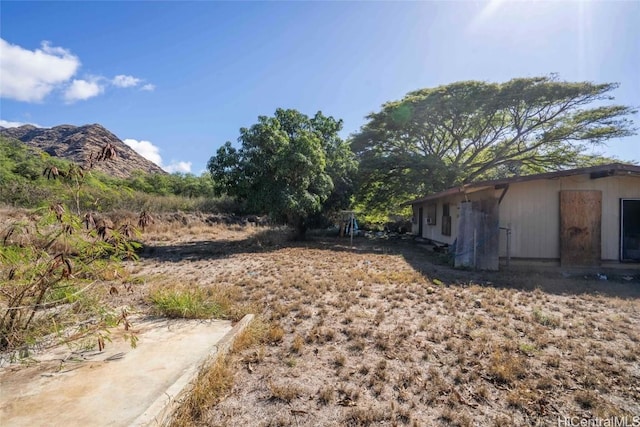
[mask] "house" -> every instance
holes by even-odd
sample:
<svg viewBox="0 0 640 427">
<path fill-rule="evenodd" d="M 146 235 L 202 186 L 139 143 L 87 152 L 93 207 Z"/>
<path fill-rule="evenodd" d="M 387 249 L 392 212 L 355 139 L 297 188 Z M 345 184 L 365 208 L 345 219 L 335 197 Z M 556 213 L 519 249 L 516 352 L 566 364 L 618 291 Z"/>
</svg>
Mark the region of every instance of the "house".
<svg viewBox="0 0 640 427">
<path fill-rule="evenodd" d="M 623 264 L 628 267 L 640 269 L 640 166 L 615 163 L 591 167 L 471 183 L 434 194 L 409 202 L 413 210 L 413 233 L 432 242 L 449 245 L 455 256 L 455 266 L 492 270 L 498 270 L 501 263 L 547 263 L 564 266 L 613 266 Z"/>
</svg>

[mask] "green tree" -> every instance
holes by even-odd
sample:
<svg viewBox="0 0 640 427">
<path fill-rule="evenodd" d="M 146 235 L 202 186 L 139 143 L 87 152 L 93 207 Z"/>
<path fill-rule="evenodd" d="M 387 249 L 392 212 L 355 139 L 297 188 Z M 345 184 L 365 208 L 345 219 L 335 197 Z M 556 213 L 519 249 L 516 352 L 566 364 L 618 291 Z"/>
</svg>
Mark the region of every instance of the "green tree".
<svg viewBox="0 0 640 427">
<path fill-rule="evenodd" d="M 606 103 L 614 98 L 609 93 L 619 86 L 614 83 L 565 82 L 552 75 L 547 77 L 519 78 L 503 83 L 468 81 L 410 92 L 403 99 L 383 104 L 381 111 L 368 115 L 368 121 L 352 139 L 351 146 L 359 161 L 359 188 L 357 200 L 360 206 L 374 212 L 392 212 L 403 202 L 423 194 L 478 180 L 563 169 L 602 162 L 606 159 L 586 154 L 587 145 L 600 145 L 612 138 L 624 137 L 636 133 L 630 116 L 637 112 L 631 107 Z"/>
<path fill-rule="evenodd" d="M 228 141 L 209 161 L 208 166 L 217 194 L 227 194 L 246 204 L 248 210 L 257 213 L 266 213 L 278 220 L 284 220 L 296 229 L 297 238 L 304 238 L 310 217 L 325 210 L 348 207 L 352 186 L 350 176 L 355 170 L 355 164 L 348 146 L 338 135 L 343 121 L 324 116 L 320 111 L 311 118 L 295 110 L 277 109 L 273 117 L 259 116 L 257 125 L 240 129 L 239 141 L 243 144 L 239 150 L 235 148 Z"/>
</svg>

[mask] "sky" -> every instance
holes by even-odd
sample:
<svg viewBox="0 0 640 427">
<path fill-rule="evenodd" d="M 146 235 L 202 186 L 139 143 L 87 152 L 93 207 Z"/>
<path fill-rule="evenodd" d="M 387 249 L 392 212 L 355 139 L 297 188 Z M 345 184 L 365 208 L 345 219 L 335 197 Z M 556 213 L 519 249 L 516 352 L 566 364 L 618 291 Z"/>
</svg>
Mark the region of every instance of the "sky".
<svg viewBox="0 0 640 427">
<path fill-rule="evenodd" d="M 556 72 L 565 81 L 618 82 L 621 86 L 612 93 L 616 103 L 640 108 L 640 1 L 554 1 L 526 0 L 387 2 L 317 2 L 109 1 L 42 2 L 2 0 L 0 8 L 0 125 L 8 127 L 29 123 L 42 127 L 99 123 L 144 156 L 171 172 L 202 174 L 210 157 L 228 140 L 236 145 L 240 127 L 251 127 L 261 115 L 272 116 L 277 108 L 294 108 L 309 116 L 321 111 L 344 122 L 343 139 L 361 129 L 369 113 L 379 111 L 383 103 L 401 99 L 407 92 L 464 80 L 504 82 L 517 77 L 545 76 Z M 626 161 L 640 162 L 640 136 L 612 140 L 594 151 Z M 640 126 L 640 116 L 634 116 L 636 126 Z"/>
</svg>

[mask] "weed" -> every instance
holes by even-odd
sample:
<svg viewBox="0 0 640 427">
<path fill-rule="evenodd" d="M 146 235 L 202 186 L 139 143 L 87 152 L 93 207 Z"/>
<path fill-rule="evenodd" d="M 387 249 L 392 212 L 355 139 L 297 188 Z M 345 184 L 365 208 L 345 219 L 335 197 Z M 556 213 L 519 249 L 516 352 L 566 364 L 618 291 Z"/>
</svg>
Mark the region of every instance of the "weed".
<svg viewBox="0 0 640 427">
<path fill-rule="evenodd" d="M 501 383 L 510 384 L 526 375 L 526 370 L 528 365 L 525 360 L 520 357 L 515 356 L 502 349 L 496 349 L 491 355 L 488 368 L 487 369 L 488 372 L 496 382 Z"/>
<path fill-rule="evenodd" d="M 554 382 L 551 378 L 547 377 L 542 377 L 537 381 L 536 385 L 536 389 L 541 390 L 550 390 L 554 388 Z"/>
<path fill-rule="evenodd" d="M 471 420 L 467 414 L 463 413 L 456 408 L 449 407 L 445 407 L 440 415 L 440 419 L 448 425 L 452 426 L 465 427 L 471 427 L 473 424 Z"/>
<path fill-rule="evenodd" d="M 290 348 L 291 352 L 299 354 L 301 354 L 304 346 L 304 341 L 303 339 L 300 335 L 296 334 L 293 340 Z"/>
<path fill-rule="evenodd" d="M 532 312 L 532 320 L 542 325 L 547 327 L 556 328 L 560 326 L 560 320 L 555 317 L 549 315 L 542 312 L 539 308 L 535 308 Z"/>
<path fill-rule="evenodd" d="M 314 343 L 323 344 L 331 341 L 335 338 L 335 333 L 333 329 L 320 327 L 321 326 L 314 326 L 309 332 L 306 337 L 305 341 L 308 343 Z"/>
<path fill-rule="evenodd" d="M 377 333 L 375 337 L 375 348 L 381 351 L 385 351 L 389 350 L 390 346 L 390 341 L 389 343 L 390 338 L 388 334 L 384 333 Z"/>
<path fill-rule="evenodd" d="M 297 386 L 291 383 L 282 384 L 277 384 L 271 381 L 268 384 L 268 389 L 270 393 L 269 399 L 278 400 L 283 402 L 288 403 L 302 395 L 302 390 Z"/>
<path fill-rule="evenodd" d="M 590 390 L 580 390 L 575 393 L 574 399 L 580 406 L 583 409 L 594 409 L 598 404 L 599 399 L 595 392 Z"/>
<path fill-rule="evenodd" d="M 259 343 L 268 342 L 268 335 L 269 327 L 260 317 L 256 317 L 235 339 L 233 344 L 232 351 L 235 352 L 239 352 L 252 347 Z M 262 349 L 256 352 L 256 357 L 249 361 L 256 362 L 261 361 L 264 355 L 264 350 Z"/>
<path fill-rule="evenodd" d="M 269 344 L 275 345 L 281 342 L 283 339 L 285 331 L 279 324 L 273 324 L 268 330 L 266 335 L 266 339 Z"/>
<path fill-rule="evenodd" d="M 366 342 L 361 338 L 357 338 L 346 348 L 350 351 L 357 353 L 362 353 L 366 347 Z"/>
<path fill-rule="evenodd" d="M 102 304 L 89 294 L 99 278 L 95 267 L 107 265 L 105 258 L 112 257 L 111 267 L 122 256 L 134 256 L 135 245 L 118 235 L 107 241 L 94 241 L 93 232 L 85 232 L 78 217 L 70 212 L 60 203 L 55 203 L 48 209 L 40 209 L 33 212 L 29 221 L 17 221 L 0 232 L 0 277 L 3 283 L 0 298 L 0 350 L 10 350 L 28 344 L 27 340 L 36 341 L 46 335 L 76 322 L 78 314 L 100 317 L 100 311 L 107 311 Z M 104 326 L 104 322 L 98 321 L 93 329 L 97 330 Z M 88 284 L 81 279 L 91 280 Z M 50 310 L 55 307 L 62 309 Z"/>
<path fill-rule="evenodd" d="M 376 312 L 376 314 L 374 318 L 374 322 L 376 326 L 380 325 L 384 320 L 386 316 L 384 310 L 380 309 Z"/>
<path fill-rule="evenodd" d="M 319 402 L 323 405 L 327 405 L 333 402 L 335 396 L 335 392 L 333 388 L 328 386 L 325 386 L 319 390 Z"/>
<path fill-rule="evenodd" d="M 351 427 L 364 426 L 368 426 L 372 424 L 390 420 L 391 415 L 388 411 L 375 407 L 368 407 L 366 408 L 352 408 L 348 410 L 342 421 L 343 425 Z"/>
<path fill-rule="evenodd" d="M 337 368 L 340 368 L 345 366 L 346 361 L 346 357 L 344 354 L 340 353 L 339 353 L 334 357 L 333 361 L 333 365 Z"/>
<path fill-rule="evenodd" d="M 220 306 L 216 301 L 210 300 L 205 291 L 201 289 L 196 288 L 194 289 L 165 289 L 157 290 L 149 296 L 150 301 L 153 305 L 155 314 L 171 318 L 183 318 L 198 319 L 219 317 L 224 317 L 225 315 Z"/>
<path fill-rule="evenodd" d="M 536 392 L 530 389 L 523 386 L 519 386 L 512 390 L 507 394 L 506 401 L 509 407 L 511 407 L 515 409 L 526 410 L 530 407 L 538 400 L 538 396 Z"/>
<path fill-rule="evenodd" d="M 518 348 L 520 352 L 528 356 L 532 356 L 537 350 L 536 346 L 533 344 L 521 343 Z"/>
</svg>

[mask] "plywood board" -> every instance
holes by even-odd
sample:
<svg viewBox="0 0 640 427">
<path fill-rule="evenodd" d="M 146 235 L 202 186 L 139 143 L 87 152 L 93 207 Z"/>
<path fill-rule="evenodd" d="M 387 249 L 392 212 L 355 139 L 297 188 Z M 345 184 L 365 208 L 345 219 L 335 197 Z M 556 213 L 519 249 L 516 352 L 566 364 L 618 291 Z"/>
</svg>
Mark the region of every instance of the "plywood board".
<svg viewBox="0 0 640 427">
<path fill-rule="evenodd" d="M 601 228 L 602 206 L 602 192 L 595 190 L 565 190 L 560 192 L 560 260 L 562 266 L 598 266 L 601 261 Z"/>
</svg>

